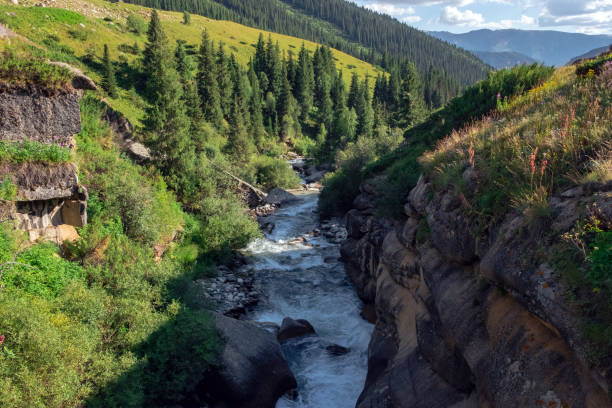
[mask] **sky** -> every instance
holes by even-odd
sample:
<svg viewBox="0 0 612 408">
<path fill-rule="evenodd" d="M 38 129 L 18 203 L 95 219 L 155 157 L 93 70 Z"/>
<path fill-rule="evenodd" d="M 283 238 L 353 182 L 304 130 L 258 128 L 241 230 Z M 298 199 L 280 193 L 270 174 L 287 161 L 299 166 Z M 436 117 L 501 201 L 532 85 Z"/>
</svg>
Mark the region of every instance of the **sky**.
<svg viewBox="0 0 612 408">
<path fill-rule="evenodd" d="M 390 15 L 414 27 L 428 31 L 447 31 L 458 33 L 484 28 L 495 29 L 505 29 L 509 28 L 533 30 L 541 29 L 592 34 L 612 34 L 612 0 L 352 0 L 358 4 L 379 12 Z"/>
</svg>

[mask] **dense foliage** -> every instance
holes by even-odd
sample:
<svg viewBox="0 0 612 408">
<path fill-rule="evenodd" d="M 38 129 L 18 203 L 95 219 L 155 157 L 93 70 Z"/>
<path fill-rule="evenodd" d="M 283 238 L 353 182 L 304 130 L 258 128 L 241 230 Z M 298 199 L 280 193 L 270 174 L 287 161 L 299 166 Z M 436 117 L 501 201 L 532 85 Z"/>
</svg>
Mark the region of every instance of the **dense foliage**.
<svg viewBox="0 0 612 408">
<path fill-rule="evenodd" d="M 404 135 L 405 141 L 398 149 L 365 166 L 363 177 L 371 177 L 377 174 L 385 174 L 388 182 L 380 184 L 381 193 L 380 206 L 381 210 L 393 216 L 401 216 L 405 196 L 416 183 L 422 169 L 417 159 L 428 149 L 434 146 L 436 142 L 451 133 L 453 129 L 459 128 L 473 120 L 479 118 L 514 96 L 521 94 L 541 83 L 552 74 L 553 68 L 534 65 L 530 66 L 518 66 L 514 68 L 490 73 L 486 79 L 465 90 L 462 96 L 454 98 L 447 106 L 433 113 L 423 122 L 409 128 Z M 358 191 L 347 187 L 343 194 L 345 203 L 350 203 Z M 322 193 L 321 210 L 326 214 L 334 211 L 325 207 L 327 191 Z M 351 183 L 340 183 L 346 186 L 358 184 L 362 177 L 353 172 L 357 179 Z M 338 172 L 338 176 L 331 176 L 327 182 L 334 183 L 334 177 L 345 177 Z M 335 208 L 335 210 L 346 211 L 349 207 Z M 402 106 L 407 106 L 405 101 Z"/>
</svg>

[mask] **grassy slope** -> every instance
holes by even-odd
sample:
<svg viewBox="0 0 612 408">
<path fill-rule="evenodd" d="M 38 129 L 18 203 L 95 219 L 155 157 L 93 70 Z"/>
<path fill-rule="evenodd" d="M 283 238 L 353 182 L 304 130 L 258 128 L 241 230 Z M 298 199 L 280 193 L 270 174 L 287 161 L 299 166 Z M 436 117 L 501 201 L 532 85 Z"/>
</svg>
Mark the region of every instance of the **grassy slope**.
<svg viewBox="0 0 612 408">
<path fill-rule="evenodd" d="M 147 36 L 130 33 L 125 27 L 125 20 L 128 15 L 136 13 L 147 19 L 150 12 L 148 8 L 122 3 L 112 3 L 101 0 L 66 0 L 58 4 L 76 13 L 67 12 L 61 9 L 38 7 L 30 7 L 36 2 L 26 1 L 21 3 L 29 7 L 15 6 L 6 0 L 0 2 L 0 21 L 6 24 L 13 30 L 40 45 L 51 35 L 56 36 L 61 44 L 71 48 L 77 58 L 89 53 L 101 58 L 104 44 L 108 44 L 112 59 L 124 58 L 131 63 L 137 56 L 119 51 L 118 47 L 122 44 L 131 46 L 136 42 L 142 50 Z M 254 54 L 254 46 L 260 33 L 272 36 L 273 41 L 278 41 L 281 51 L 297 54 L 303 42 L 308 50 L 313 51 L 319 44 L 293 37 L 255 29 L 231 22 L 214 20 L 192 14 L 192 23 L 188 26 L 182 24 L 182 13 L 161 11 L 160 16 L 167 34 L 173 43 L 178 39 L 184 40 L 190 45 L 199 46 L 203 29 L 207 29 L 212 40 L 225 42 L 227 54 L 234 52 L 237 62 L 245 66 Z M 382 70 L 367 63 L 337 50 L 332 50 L 338 68 L 343 70 L 344 77 L 348 80 L 354 71 L 362 78 L 367 75 L 376 77 Z M 111 105 L 123 113 L 136 124 L 141 117 L 142 110 L 128 98 L 109 101 Z M 85 39 L 75 38 L 71 31 L 84 34 Z M 95 80 L 99 79 L 98 73 L 85 69 Z M 113 21 L 104 21 L 105 16 Z M 15 12 L 15 16 L 6 14 Z"/>
</svg>

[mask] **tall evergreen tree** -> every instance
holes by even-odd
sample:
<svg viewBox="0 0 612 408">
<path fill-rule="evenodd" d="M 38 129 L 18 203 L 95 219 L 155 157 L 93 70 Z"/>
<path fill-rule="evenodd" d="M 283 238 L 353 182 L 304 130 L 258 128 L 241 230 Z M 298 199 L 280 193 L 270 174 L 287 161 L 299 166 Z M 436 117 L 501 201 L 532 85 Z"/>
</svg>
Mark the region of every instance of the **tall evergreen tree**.
<svg viewBox="0 0 612 408">
<path fill-rule="evenodd" d="M 228 151 L 233 157 L 235 161 L 242 163 L 248 163 L 250 156 L 253 152 L 252 143 L 249 137 L 247 128 L 248 114 L 245 96 L 245 91 L 242 76 L 238 74 L 234 84 L 232 108 L 231 108 L 229 120 Z"/>
<path fill-rule="evenodd" d="M 149 25 L 146 48 L 143 53 L 144 57 L 144 65 L 147 78 L 147 93 L 150 104 L 144 120 L 145 128 L 148 134 L 147 142 L 151 147 L 162 171 L 168 175 L 182 167 L 181 163 L 191 151 L 193 147 L 187 134 L 189 124 L 181 99 L 183 91 L 175 68 L 174 59 L 166 36 L 163 30 L 157 14 L 154 9 Z"/>
<path fill-rule="evenodd" d="M 180 40 L 177 40 L 177 47 L 175 52 L 176 68 L 183 90 L 182 101 L 185 106 L 185 111 L 192 123 L 192 132 L 196 128 L 202 118 L 199 99 L 196 86 L 192 76 L 192 67 L 185 50 L 184 41 Z"/>
<path fill-rule="evenodd" d="M 314 78 L 314 73 L 311 59 L 308 52 L 303 43 L 299 53 L 296 74 L 296 97 L 298 102 L 301 107 L 301 119 L 305 120 L 313 106 Z"/>
<path fill-rule="evenodd" d="M 357 96 L 354 108 L 357 115 L 357 130 L 356 128 L 357 135 L 370 135 L 372 131 L 374 119 L 373 115 L 372 106 L 369 95 L 369 87 L 368 80 L 367 77 L 359 88 L 359 92 Z"/>
<path fill-rule="evenodd" d="M 263 105 L 263 97 L 262 92 L 259 86 L 259 83 L 252 60 L 249 64 L 248 76 L 251 87 L 251 96 L 249 106 L 250 120 L 249 131 L 258 148 L 262 148 L 265 131 L 263 123 L 263 115 L 262 111 Z"/>
<path fill-rule="evenodd" d="M 352 74 L 347 103 L 347 108 L 355 108 L 358 99 L 361 92 L 359 85 L 359 79 L 357 73 Z"/>
<path fill-rule="evenodd" d="M 114 98 L 117 96 L 116 85 L 115 71 L 110 58 L 108 46 L 107 44 L 104 44 L 104 51 L 103 62 L 104 70 L 102 84 L 102 88 L 107 92 L 110 97 Z"/>
<path fill-rule="evenodd" d="M 257 44 L 254 58 L 253 63 L 253 67 L 258 76 L 262 73 L 267 73 L 267 65 L 266 46 L 264 40 L 263 34 L 260 33 Z M 262 92 L 267 92 L 267 88 L 268 84 L 266 82 L 265 87 L 262 83 Z"/>
<path fill-rule="evenodd" d="M 224 47 L 222 42 L 220 42 L 216 57 L 216 67 L 217 79 L 220 97 L 220 104 L 224 115 L 228 117 L 230 112 L 233 99 L 232 97 L 233 87 L 232 79 L 228 67 L 229 61 L 225 53 Z"/>
<path fill-rule="evenodd" d="M 397 112 L 397 116 L 396 121 L 397 125 L 403 128 L 407 128 L 412 126 L 420 121 L 424 118 L 426 112 L 425 105 L 423 98 L 422 86 L 416 66 L 412 63 L 408 63 L 405 67 L 405 77 L 402 83 L 400 97 L 400 106 Z"/>
<path fill-rule="evenodd" d="M 202 36 L 202 43 L 199 50 L 198 59 L 197 86 L 201 104 L 201 109 L 205 119 L 217 127 L 221 126 L 223 119 L 218 84 L 216 76 L 217 72 L 216 60 L 215 60 L 212 43 L 206 30 L 204 30 Z"/>
</svg>

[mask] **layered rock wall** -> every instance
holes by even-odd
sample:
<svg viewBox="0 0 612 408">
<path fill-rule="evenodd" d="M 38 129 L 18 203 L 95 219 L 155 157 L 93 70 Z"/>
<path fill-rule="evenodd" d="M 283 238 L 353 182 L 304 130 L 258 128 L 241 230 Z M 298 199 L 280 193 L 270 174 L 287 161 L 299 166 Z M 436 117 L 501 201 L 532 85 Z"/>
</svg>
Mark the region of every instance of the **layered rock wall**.
<svg viewBox="0 0 612 408">
<path fill-rule="evenodd" d="M 406 221 L 396 222 L 375 216 L 375 190 L 372 183 L 364 183 L 351 211 L 347 215 L 348 240 L 342 244 L 342 254 L 347 266 L 347 272 L 364 302 L 376 305 L 376 327 L 369 346 L 369 369 L 365 386 L 357 404 L 358 408 L 399 407 L 573 407 L 610 407 L 608 391 L 612 378 L 610 369 L 589 369 L 576 314 L 564 296 L 564 290 L 557 271 L 548 264 L 537 262 L 538 236 L 532 224 L 520 213 L 509 214 L 499 226 L 485 234 L 480 235 L 466 203 L 452 187 L 437 193 L 422 176 L 405 205 Z M 556 235 L 569 230 L 582 213 L 599 209 L 599 216 L 612 221 L 612 184 L 579 187 L 551 200 L 552 221 L 550 227 Z M 469 169 L 464 176 L 469 181 Z"/>
<path fill-rule="evenodd" d="M 9 201 L 0 202 L 0 220 L 13 219 L 17 228 L 30 232 L 30 240 L 44 238 L 60 243 L 67 239 L 73 240 L 78 236 L 74 227 L 84 226 L 87 222 L 87 190 L 79 184 L 77 168 L 73 163 L 54 164 L 50 163 L 28 162 L 17 164 L 6 162 L 0 164 L 0 182 L 9 179 L 16 188 L 16 196 Z M 30 141 L 46 144 L 55 144 L 71 149 L 75 146 L 74 135 L 81 130 L 80 110 L 79 101 L 82 93 L 69 86 L 65 91 L 48 94 L 41 92 L 3 86 L 0 95 L 0 141 L 19 143 Z"/>
</svg>

